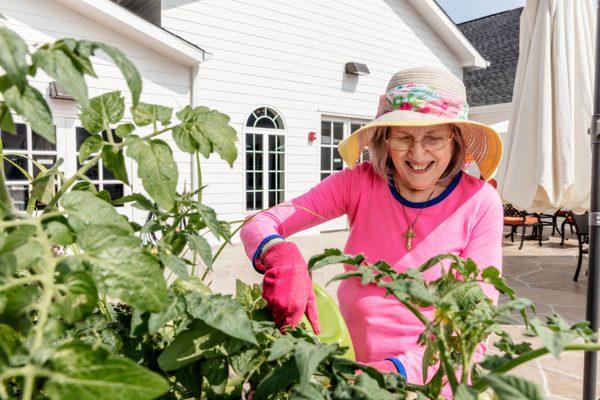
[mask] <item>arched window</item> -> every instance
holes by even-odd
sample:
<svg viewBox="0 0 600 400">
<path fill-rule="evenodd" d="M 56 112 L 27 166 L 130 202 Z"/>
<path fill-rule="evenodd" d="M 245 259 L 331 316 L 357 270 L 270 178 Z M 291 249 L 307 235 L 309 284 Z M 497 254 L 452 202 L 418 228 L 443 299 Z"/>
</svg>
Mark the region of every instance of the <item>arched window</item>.
<svg viewBox="0 0 600 400">
<path fill-rule="evenodd" d="M 246 158 L 245 162 L 246 176 L 245 182 L 246 204 L 246 210 L 259 210 L 273 206 L 284 200 L 285 143 L 285 124 L 281 115 L 271 107 L 262 106 L 255 109 L 248 117 L 245 124 Z"/>
<path fill-rule="evenodd" d="M 285 129 L 283 118 L 276 111 L 269 107 L 260 107 L 254 110 L 248 118 L 246 122 L 246 127 L 253 128 L 278 129 Z"/>
</svg>

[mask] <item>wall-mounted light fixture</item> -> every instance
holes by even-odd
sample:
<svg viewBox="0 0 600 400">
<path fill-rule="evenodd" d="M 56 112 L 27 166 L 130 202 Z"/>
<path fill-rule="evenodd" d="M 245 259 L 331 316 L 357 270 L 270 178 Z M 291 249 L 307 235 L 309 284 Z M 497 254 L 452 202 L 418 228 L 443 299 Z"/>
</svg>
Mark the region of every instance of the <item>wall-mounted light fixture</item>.
<svg viewBox="0 0 600 400">
<path fill-rule="evenodd" d="M 74 100 L 74 97 L 69 94 L 61 87 L 60 87 L 56 81 L 52 81 L 49 85 L 49 96 L 54 99 L 70 100 Z"/>
<path fill-rule="evenodd" d="M 345 71 L 347 74 L 360 75 L 368 75 L 370 72 L 366 64 L 359 63 L 355 62 L 347 62 L 345 65 Z"/>
</svg>

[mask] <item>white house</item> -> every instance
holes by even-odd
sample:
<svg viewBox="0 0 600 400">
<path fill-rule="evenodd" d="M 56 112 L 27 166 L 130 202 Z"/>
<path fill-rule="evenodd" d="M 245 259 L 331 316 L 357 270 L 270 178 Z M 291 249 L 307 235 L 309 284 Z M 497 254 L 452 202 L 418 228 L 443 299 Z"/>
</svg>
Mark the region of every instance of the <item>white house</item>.
<svg viewBox="0 0 600 400">
<path fill-rule="evenodd" d="M 343 167 L 336 149 L 337 143 L 374 116 L 378 100 L 392 74 L 401 68 L 423 65 L 433 65 L 446 68 L 462 79 L 463 71 L 484 68 L 487 62 L 433 0 L 333 0 L 325 2 L 314 0 L 285 1 L 275 0 L 0 0 L 0 11 L 7 19 L 0 22 L 19 33 L 31 45 L 68 36 L 102 41 L 122 49 L 138 67 L 143 78 L 143 101 L 181 108 L 187 104 L 204 105 L 228 114 L 239 135 L 239 156 L 232 170 L 218 156 L 202 162 L 205 202 L 216 209 L 221 219 L 235 220 L 305 192 L 329 174 Z M 26 142 L 11 143 L 6 152 L 29 154 L 39 160 L 51 162 L 58 157 L 64 158 L 66 172 L 73 172 L 77 167 L 75 150 L 78 137 L 82 137 L 74 102 L 48 98 L 54 113 L 58 139 L 55 147 L 28 133 Z M 90 79 L 91 96 L 114 89 L 127 91 L 126 84 L 109 58 L 96 57 L 96 69 L 100 79 Z M 193 159 L 187 153 L 175 152 L 180 174 L 179 186 L 189 188 L 197 186 Z M 99 169 L 96 182 L 116 194 L 142 191 L 138 179 L 132 179 L 132 187 L 122 187 Z M 346 63 L 363 63 L 369 71 L 365 76 L 346 73 Z M 19 198 L 24 182 L 17 175 L 8 177 L 13 196 Z M 345 219 L 337 219 L 307 232 L 346 228 Z M 50 78 L 40 75 L 34 80 L 40 91 L 46 93 Z M 130 162 L 130 177 L 135 177 L 135 166 Z M 143 214 L 131 214 L 137 219 L 144 219 Z M 35 166 L 26 164 L 31 173 Z M 127 214 L 139 211 L 124 209 Z"/>
</svg>

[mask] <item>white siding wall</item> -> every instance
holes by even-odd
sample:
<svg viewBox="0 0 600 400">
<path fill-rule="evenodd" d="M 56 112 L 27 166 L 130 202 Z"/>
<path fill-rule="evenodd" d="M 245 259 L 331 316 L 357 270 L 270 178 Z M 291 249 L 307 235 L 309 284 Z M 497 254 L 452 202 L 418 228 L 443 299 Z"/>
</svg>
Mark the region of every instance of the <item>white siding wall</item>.
<svg viewBox="0 0 600 400">
<path fill-rule="evenodd" d="M 412 66 L 431 65 L 445 67 L 462 78 L 460 62 L 409 5 L 401 0 L 301 0 L 292 2 L 281 0 L 163 0 L 162 25 L 213 54 L 212 58 L 200 66 L 199 79 L 194 91 L 195 102 L 227 113 L 238 131 L 240 155 L 232 171 L 221 161 L 215 158 L 204 162 L 204 184 L 209 184 L 204 198 L 226 219 L 237 219 L 245 215 L 244 180 L 244 139 L 242 125 L 250 112 L 259 105 L 270 105 L 282 114 L 287 124 L 286 141 L 286 199 L 290 199 L 306 191 L 319 181 L 319 136 L 313 144 L 307 141 L 308 131 L 319 132 L 321 115 L 347 115 L 362 118 L 372 118 L 377 106 L 378 96 L 382 94 L 391 75 L 399 69 Z M 371 75 L 358 77 L 344 74 L 344 64 L 349 61 L 366 63 Z"/>
<path fill-rule="evenodd" d="M 49 42 L 65 37 L 69 37 L 100 41 L 119 48 L 134 62 L 141 74 L 143 81 L 142 101 L 170 106 L 177 109 L 189 104 L 191 91 L 191 70 L 148 49 L 58 4 L 51 0 L 0 0 L 0 11 L 7 20 L 0 20 L 0 24 L 4 25 L 18 33 L 31 46 L 41 43 Z M 130 101 L 131 97 L 124 79 L 115 65 L 105 54 L 94 57 L 94 67 L 99 79 L 87 79 L 90 89 L 90 97 L 112 90 L 121 90 L 125 93 L 127 111 L 131 105 Z M 187 153 L 175 152 L 180 174 L 179 185 L 181 190 L 186 183 L 188 190 L 191 186 L 191 158 Z M 73 101 L 55 100 L 47 98 L 55 117 L 76 118 L 77 109 Z M 45 94 L 51 78 L 40 72 L 33 81 L 38 90 Z M 134 169 L 130 168 L 130 180 L 133 184 L 133 191 L 141 192 L 143 189 Z M 128 110 L 125 118 L 130 118 Z"/>
</svg>

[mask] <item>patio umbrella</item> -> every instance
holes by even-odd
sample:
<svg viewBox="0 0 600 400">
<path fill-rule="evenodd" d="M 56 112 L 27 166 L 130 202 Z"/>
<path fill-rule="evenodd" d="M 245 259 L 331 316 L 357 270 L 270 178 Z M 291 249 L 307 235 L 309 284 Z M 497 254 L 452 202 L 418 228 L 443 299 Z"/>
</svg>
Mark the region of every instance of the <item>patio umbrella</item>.
<svg viewBox="0 0 600 400">
<path fill-rule="evenodd" d="M 527 0 L 520 21 L 520 32 L 519 55 L 508 131 L 510 136 L 505 143 L 505 155 L 498 174 L 498 187 L 502 198 L 517 208 L 535 212 L 555 210 L 559 208 L 581 210 L 588 209 L 590 198 L 591 164 L 590 140 L 587 134 L 592 113 L 592 100 L 594 61 L 595 5 L 594 0 Z"/>
</svg>

